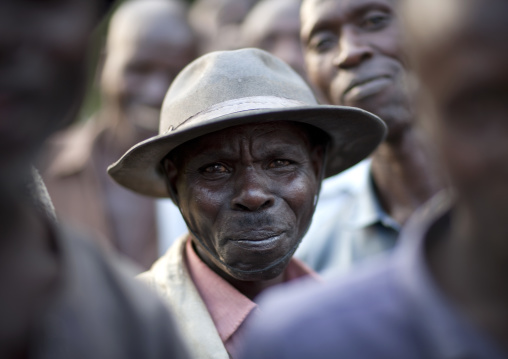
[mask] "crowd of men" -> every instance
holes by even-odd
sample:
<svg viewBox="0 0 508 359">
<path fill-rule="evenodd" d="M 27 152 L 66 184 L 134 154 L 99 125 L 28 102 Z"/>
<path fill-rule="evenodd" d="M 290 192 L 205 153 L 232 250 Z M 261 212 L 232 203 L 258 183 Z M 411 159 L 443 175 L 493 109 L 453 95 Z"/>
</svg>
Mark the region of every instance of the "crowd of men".
<svg viewBox="0 0 508 359">
<path fill-rule="evenodd" d="M 0 237 L 0 358 L 248 358 L 508 358 L 508 149 L 508 2 L 499 0 L 196 0 L 190 4 L 181 0 L 64 0 L 45 2 L 0 0 Z M 91 77 L 99 88 L 100 100 L 92 117 L 78 118 Z M 96 46 L 102 48 L 98 59 L 92 59 Z"/>
</svg>

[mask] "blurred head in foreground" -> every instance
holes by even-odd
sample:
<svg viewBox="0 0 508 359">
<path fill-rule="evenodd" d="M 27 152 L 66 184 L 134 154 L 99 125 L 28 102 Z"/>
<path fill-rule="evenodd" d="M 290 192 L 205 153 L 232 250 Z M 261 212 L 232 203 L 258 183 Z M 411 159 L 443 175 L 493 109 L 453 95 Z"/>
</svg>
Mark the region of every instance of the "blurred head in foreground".
<svg viewBox="0 0 508 359">
<path fill-rule="evenodd" d="M 164 96 L 175 76 L 185 65 L 195 58 L 195 40 L 186 18 L 186 7 L 178 0 L 133 0 L 125 3 L 116 11 L 110 23 L 106 51 L 106 58 L 102 74 L 101 87 L 103 98 L 103 108 L 108 121 L 117 122 L 156 132 L 161 107 Z"/>
<path fill-rule="evenodd" d="M 105 1 L 76 1 L 58 2 L 49 8 L 29 1 L 1 1 L 0 6 L 0 164 L 3 168 L 13 168 L 25 167 L 40 148 L 44 140 L 64 123 L 72 120 L 81 103 L 87 71 L 87 52 L 92 30 L 99 21 L 106 7 Z M 21 26 L 18 19 L 30 19 L 30 25 Z M 3 184 L 7 179 L 15 173 L 3 171 L 10 176 L 2 176 Z"/>
<path fill-rule="evenodd" d="M 46 1 L 17 0 L 13 1 L 0 1 L 0 174 L 0 262 L 2 268 L 0 278 L 0 358 L 123 358 L 188 358 L 166 308 L 133 280 L 131 272 L 125 273 L 126 267 L 120 266 L 117 259 L 100 251 L 80 234 L 54 221 L 42 206 L 50 202 L 43 184 L 32 165 L 35 155 L 42 151 L 43 141 L 61 126 L 74 118 L 82 100 L 86 82 L 88 56 L 90 55 L 94 29 L 109 5 L 105 0 L 68 0 Z"/>
<path fill-rule="evenodd" d="M 471 216 L 478 216 L 488 221 L 508 219 L 508 66 L 508 22 L 504 19 L 508 11 L 508 2 L 500 0 L 479 1 L 475 0 L 458 1 L 454 0 L 440 1 L 432 0 L 423 2 L 411 1 L 406 5 L 407 21 L 410 34 L 408 44 L 414 60 L 416 72 L 423 88 L 421 98 L 426 100 L 422 105 L 426 114 L 425 122 L 437 144 L 443 161 L 452 182 Z M 423 20 L 433 18 L 431 22 Z"/>
</svg>

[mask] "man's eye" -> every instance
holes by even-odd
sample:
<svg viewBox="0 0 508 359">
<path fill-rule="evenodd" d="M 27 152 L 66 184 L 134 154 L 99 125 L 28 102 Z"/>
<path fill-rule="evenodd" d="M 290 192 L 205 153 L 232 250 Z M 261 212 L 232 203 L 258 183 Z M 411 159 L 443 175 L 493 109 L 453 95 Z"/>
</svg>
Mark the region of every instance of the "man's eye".
<svg viewBox="0 0 508 359">
<path fill-rule="evenodd" d="M 381 29 L 385 27 L 390 23 L 391 17 L 389 14 L 382 12 L 377 11 L 375 12 L 371 12 L 366 15 L 363 19 L 362 24 L 362 28 L 369 30 L 376 30 Z"/>
<path fill-rule="evenodd" d="M 217 174 L 226 173 L 229 171 L 228 170 L 224 165 L 217 163 L 215 164 L 209 165 L 202 168 L 201 171 L 201 172 L 209 174 Z"/>
<path fill-rule="evenodd" d="M 269 164 L 269 168 L 281 168 L 286 167 L 292 164 L 292 162 L 288 160 L 280 159 L 278 159 L 273 161 Z"/>
<path fill-rule="evenodd" d="M 336 45 L 337 41 L 335 37 L 330 34 L 318 34 L 312 38 L 309 45 L 311 49 L 319 53 L 322 53 L 327 51 L 331 49 Z"/>
</svg>

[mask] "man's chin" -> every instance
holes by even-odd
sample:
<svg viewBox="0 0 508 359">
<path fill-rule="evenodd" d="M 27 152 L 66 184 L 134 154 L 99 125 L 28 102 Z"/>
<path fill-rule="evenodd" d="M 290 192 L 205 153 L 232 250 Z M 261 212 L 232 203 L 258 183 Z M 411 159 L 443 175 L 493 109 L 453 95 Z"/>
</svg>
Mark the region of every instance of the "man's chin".
<svg viewBox="0 0 508 359">
<path fill-rule="evenodd" d="M 264 266 L 259 265 L 255 266 L 237 265 L 227 266 L 227 273 L 232 277 L 240 281 L 266 281 L 271 280 L 277 277 L 282 274 L 285 270 L 288 264 L 291 257 L 287 258 L 282 258 L 275 262 L 265 264 Z"/>
<path fill-rule="evenodd" d="M 381 98 L 372 96 L 374 97 L 362 99 L 362 101 L 345 103 L 344 105 L 348 106 L 357 107 L 374 114 L 382 119 L 387 126 L 388 132 L 386 140 L 388 141 L 395 140 L 405 133 L 405 131 L 413 126 L 414 116 L 407 102 L 402 102 L 399 97 L 392 100 L 388 98 Z"/>
</svg>

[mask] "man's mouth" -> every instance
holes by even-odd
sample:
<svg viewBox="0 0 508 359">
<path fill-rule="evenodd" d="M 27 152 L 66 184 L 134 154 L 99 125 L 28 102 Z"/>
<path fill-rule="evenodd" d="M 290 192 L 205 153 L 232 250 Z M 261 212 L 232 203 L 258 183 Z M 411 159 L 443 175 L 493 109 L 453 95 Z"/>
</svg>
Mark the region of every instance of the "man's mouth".
<svg viewBox="0 0 508 359">
<path fill-rule="evenodd" d="M 349 103 L 359 101 L 370 96 L 377 94 L 383 90 L 392 83 L 392 77 L 388 75 L 380 75 L 378 76 L 367 77 L 362 79 L 353 80 L 343 93 L 341 97 L 342 97 L 342 102 L 346 104 Z"/>
<path fill-rule="evenodd" d="M 284 237 L 285 233 L 284 231 L 257 231 L 250 233 L 246 233 L 235 238 L 228 239 L 234 244 L 240 247 L 244 248 L 253 249 L 253 248 L 260 249 L 270 249 L 278 245 L 278 242 Z"/>
</svg>

